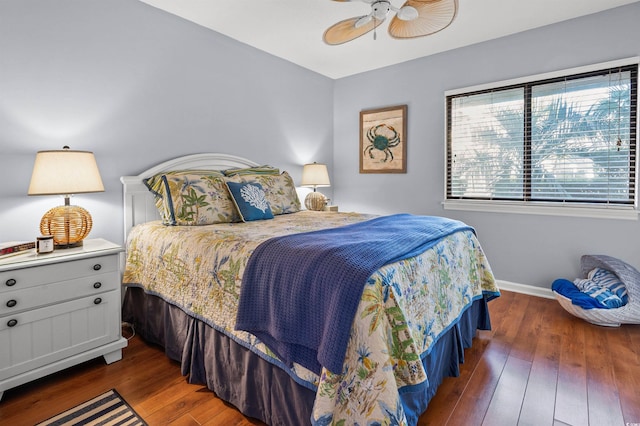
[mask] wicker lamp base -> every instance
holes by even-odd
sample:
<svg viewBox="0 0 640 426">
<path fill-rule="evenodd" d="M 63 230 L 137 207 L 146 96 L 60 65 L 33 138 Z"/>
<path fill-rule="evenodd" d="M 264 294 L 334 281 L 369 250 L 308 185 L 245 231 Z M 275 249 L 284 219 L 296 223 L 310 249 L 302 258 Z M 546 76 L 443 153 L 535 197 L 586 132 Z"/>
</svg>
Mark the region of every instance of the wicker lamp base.
<svg viewBox="0 0 640 426">
<path fill-rule="evenodd" d="M 89 233 L 92 227 L 92 218 L 88 211 L 81 207 L 72 205 L 66 205 L 53 208 L 46 212 L 42 218 L 40 224 L 40 232 L 44 235 L 53 235 L 54 245 L 57 249 L 82 246 L 82 241 Z"/>
<path fill-rule="evenodd" d="M 309 210 L 318 211 L 322 211 L 327 203 L 327 200 L 323 193 L 317 192 L 310 192 L 305 199 L 305 207 Z"/>
</svg>

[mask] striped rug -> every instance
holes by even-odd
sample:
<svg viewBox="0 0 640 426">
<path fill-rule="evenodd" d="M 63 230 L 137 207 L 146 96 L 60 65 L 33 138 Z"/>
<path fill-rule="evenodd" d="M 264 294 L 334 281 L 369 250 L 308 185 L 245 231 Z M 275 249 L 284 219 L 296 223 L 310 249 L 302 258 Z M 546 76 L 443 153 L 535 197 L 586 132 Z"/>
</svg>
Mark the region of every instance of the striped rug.
<svg viewBox="0 0 640 426">
<path fill-rule="evenodd" d="M 109 391 L 36 425 L 37 426 L 68 426 L 75 425 L 134 426 L 148 426 L 119 394 L 115 389 Z"/>
</svg>

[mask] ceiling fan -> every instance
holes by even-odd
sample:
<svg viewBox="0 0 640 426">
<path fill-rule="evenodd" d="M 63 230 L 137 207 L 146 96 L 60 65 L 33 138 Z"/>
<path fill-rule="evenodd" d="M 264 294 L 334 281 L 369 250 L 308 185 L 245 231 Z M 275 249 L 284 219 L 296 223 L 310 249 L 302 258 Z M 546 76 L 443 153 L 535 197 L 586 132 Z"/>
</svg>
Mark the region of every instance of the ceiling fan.
<svg viewBox="0 0 640 426">
<path fill-rule="evenodd" d="M 407 0 L 402 7 L 398 8 L 392 5 L 390 0 L 333 0 L 342 2 L 353 1 L 361 1 L 371 6 L 371 11 L 368 15 L 351 18 L 339 22 L 328 28 L 323 35 L 323 40 L 330 45 L 338 45 L 355 39 L 373 30 L 383 23 L 391 11 L 395 13 L 387 29 L 391 37 L 400 39 L 420 37 L 436 33 L 449 26 L 456 16 L 458 7 L 458 0 Z"/>
</svg>

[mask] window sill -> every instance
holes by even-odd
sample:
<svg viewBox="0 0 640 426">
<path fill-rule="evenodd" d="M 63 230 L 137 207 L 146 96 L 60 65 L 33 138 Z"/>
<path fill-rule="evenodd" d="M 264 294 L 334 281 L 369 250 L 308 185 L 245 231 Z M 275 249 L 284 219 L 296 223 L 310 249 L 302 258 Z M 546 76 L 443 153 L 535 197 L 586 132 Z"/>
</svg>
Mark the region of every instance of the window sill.
<svg viewBox="0 0 640 426">
<path fill-rule="evenodd" d="M 458 200 L 446 200 L 441 203 L 445 210 L 452 210 L 505 213 L 544 215 L 579 217 L 606 219 L 638 220 L 638 210 L 632 207 L 589 205 L 580 206 L 552 203 L 525 203 L 502 201 Z"/>
</svg>

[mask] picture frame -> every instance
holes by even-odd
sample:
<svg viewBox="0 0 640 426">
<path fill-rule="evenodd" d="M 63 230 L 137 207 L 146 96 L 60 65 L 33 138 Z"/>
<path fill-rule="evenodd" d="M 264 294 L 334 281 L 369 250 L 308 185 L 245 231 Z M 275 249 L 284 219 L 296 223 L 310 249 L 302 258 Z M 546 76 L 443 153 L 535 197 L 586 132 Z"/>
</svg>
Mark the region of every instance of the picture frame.
<svg viewBox="0 0 640 426">
<path fill-rule="evenodd" d="M 359 151 L 360 173 L 406 173 L 407 131 L 407 105 L 399 105 L 382 108 L 360 111 L 360 134 Z"/>
</svg>

